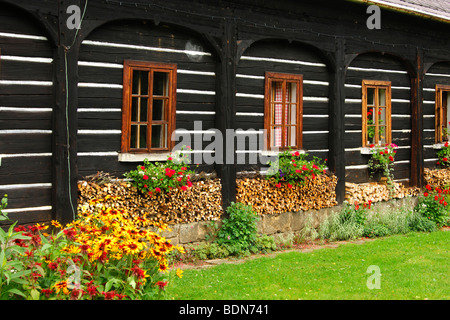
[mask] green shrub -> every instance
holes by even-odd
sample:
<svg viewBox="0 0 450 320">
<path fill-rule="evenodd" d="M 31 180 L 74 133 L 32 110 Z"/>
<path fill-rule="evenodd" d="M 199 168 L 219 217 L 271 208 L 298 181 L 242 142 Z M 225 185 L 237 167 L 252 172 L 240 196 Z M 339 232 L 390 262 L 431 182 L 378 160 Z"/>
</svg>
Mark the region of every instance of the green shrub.
<svg viewBox="0 0 450 320">
<path fill-rule="evenodd" d="M 241 203 L 235 203 L 233 202 L 227 209 L 228 218 L 223 219 L 222 224 L 217 233 L 216 242 L 220 245 L 225 245 L 233 253 L 237 253 L 240 251 L 245 251 L 255 244 L 257 236 L 257 222 L 259 218 L 250 205 L 248 206 Z"/>
<path fill-rule="evenodd" d="M 431 186 L 427 185 L 426 190 L 419 198 L 418 203 L 414 209 L 414 211 L 418 213 L 422 216 L 432 221 L 439 227 L 443 226 L 448 224 L 449 220 L 449 208 L 447 200 L 449 200 L 450 188 L 443 190 L 439 188 L 432 190 Z"/>
<path fill-rule="evenodd" d="M 376 224 L 372 226 L 368 226 L 364 227 L 364 229 L 363 236 L 366 237 L 371 238 L 387 236 L 392 234 L 391 231 L 386 225 L 382 224 Z"/>
<path fill-rule="evenodd" d="M 420 232 L 433 232 L 437 230 L 438 229 L 436 223 L 428 218 L 423 216 L 419 213 L 415 212 L 414 211 L 409 220 L 409 227 L 411 231 Z"/>
</svg>

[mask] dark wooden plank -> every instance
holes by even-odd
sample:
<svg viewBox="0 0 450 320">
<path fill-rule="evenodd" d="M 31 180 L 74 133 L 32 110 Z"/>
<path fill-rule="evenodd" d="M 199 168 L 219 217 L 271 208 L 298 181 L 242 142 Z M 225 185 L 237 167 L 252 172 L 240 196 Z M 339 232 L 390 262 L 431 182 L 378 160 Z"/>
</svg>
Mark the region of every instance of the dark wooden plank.
<svg viewBox="0 0 450 320">
<path fill-rule="evenodd" d="M 51 182 L 51 156 L 43 156 L 41 157 L 19 157 L 9 158 L 3 157 L 0 169 L 0 185 L 15 184 L 42 183 Z"/>
</svg>

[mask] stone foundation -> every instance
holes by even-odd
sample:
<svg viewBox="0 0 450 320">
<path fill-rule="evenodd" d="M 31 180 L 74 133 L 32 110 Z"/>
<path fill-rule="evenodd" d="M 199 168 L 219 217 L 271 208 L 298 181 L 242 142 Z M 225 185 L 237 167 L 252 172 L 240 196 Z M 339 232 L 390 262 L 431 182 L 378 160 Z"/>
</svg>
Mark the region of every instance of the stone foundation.
<svg viewBox="0 0 450 320">
<path fill-rule="evenodd" d="M 297 233 L 305 227 L 306 219 L 311 215 L 313 219 L 312 222 L 314 227 L 318 228 L 325 218 L 334 213 L 338 212 L 342 209 L 342 205 L 316 210 L 312 210 L 296 212 L 288 212 L 275 215 L 261 215 L 258 224 L 258 233 L 280 237 L 284 237 Z M 187 223 L 183 224 L 169 225 L 170 231 L 162 232 L 161 235 L 171 240 L 172 245 L 181 244 L 196 243 L 206 241 L 206 236 L 212 232 L 211 221 L 201 221 L 199 222 Z M 371 210 L 376 210 L 381 212 L 398 208 L 413 209 L 417 202 L 417 197 L 406 197 L 402 199 L 396 199 L 388 201 L 384 201 L 373 204 Z M 221 221 L 217 221 L 219 225 Z"/>
</svg>

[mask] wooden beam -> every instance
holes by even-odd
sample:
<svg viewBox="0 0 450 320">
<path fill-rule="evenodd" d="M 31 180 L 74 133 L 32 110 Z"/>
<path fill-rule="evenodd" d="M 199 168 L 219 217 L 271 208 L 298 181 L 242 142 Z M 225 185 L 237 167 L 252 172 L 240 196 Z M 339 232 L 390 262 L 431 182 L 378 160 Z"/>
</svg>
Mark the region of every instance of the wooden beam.
<svg viewBox="0 0 450 320">
<path fill-rule="evenodd" d="M 345 199 L 345 148 L 344 144 L 345 126 L 344 128 L 345 118 L 344 106 L 345 100 L 345 73 L 346 69 L 345 62 L 345 43 L 343 39 L 337 39 L 335 43 L 334 62 L 334 68 L 330 77 L 330 86 L 329 131 L 331 134 L 329 140 L 329 151 L 330 149 L 329 166 L 330 170 L 337 176 L 338 180 L 336 188 L 336 200 L 341 204 Z"/>
<path fill-rule="evenodd" d="M 412 131 L 411 136 L 412 140 L 411 153 L 411 168 L 410 185 L 413 186 L 423 187 L 424 156 L 423 147 L 423 81 L 425 73 L 424 64 L 424 57 L 423 50 L 418 48 L 416 58 L 416 74 L 411 77 L 411 87 L 412 125 Z"/>
<path fill-rule="evenodd" d="M 216 128 L 222 132 L 223 136 L 223 164 L 217 163 L 216 168 L 217 173 L 221 180 L 222 188 L 222 198 L 224 210 L 232 203 L 236 201 L 236 172 L 235 155 L 236 145 L 233 137 L 226 136 L 226 130 L 231 129 L 235 130 L 235 123 L 236 105 L 235 101 L 236 83 L 237 51 L 237 40 L 236 23 L 231 19 L 226 19 L 223 23 L 223 35 L 221 41 L 221 58 L 217 66 L 216 97 Z M 233 146 L 232 150 L 229 146 Z M 230 141 L 231 137 L 233 141 Z"/>
<path fill-rule="evenodd" d="M 63 224 L 70 222 L 75 218 L 77 207 L 77 147 L 76 143 L 77 133 L 78 64 L 79 43 L 73 39 L 78 34 L 75 30 L 68 30 L 66 23 L 67 15 L 65 14 L 67 7 L 73 3 L 69 1 L 65 0 L 58 3 L 59 7 L 59 40 L 55 49 L 54 56 L 54 85 L 55 105 L 53 110 L 52 135 L 52 150 L 53 154 L 52 175 L 52 182 L 53 186 L 52 195 L 53 218 Z"/>
</svg>

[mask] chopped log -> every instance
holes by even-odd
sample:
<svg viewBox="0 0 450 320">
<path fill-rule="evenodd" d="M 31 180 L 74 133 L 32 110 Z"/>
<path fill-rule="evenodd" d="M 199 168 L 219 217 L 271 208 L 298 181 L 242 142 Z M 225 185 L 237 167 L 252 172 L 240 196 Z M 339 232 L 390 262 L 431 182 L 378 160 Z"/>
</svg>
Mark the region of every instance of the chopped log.
<svg viewBox="0 0 450 320">
<path fill-rule="evenodd" d="M 394 183 L 392 194 L 390 194 L 389 189 L 387 185 L 383 183 L 377 183 L 375 182 L 358 184 L 346 182 L 345 186 L 346 188 L 346 195 L 345 200 L 350 203 L 357 203 L 359 204 L 368 203 L 369 199 L 372 202 L 387 201 L 391 199 L 399 199 L 403 198 L 407 196 L 417 196 L 419 192 L 419 189 L 415 187 L 405 187 L 403 184 L 395 182 Z"/>
</svg>

